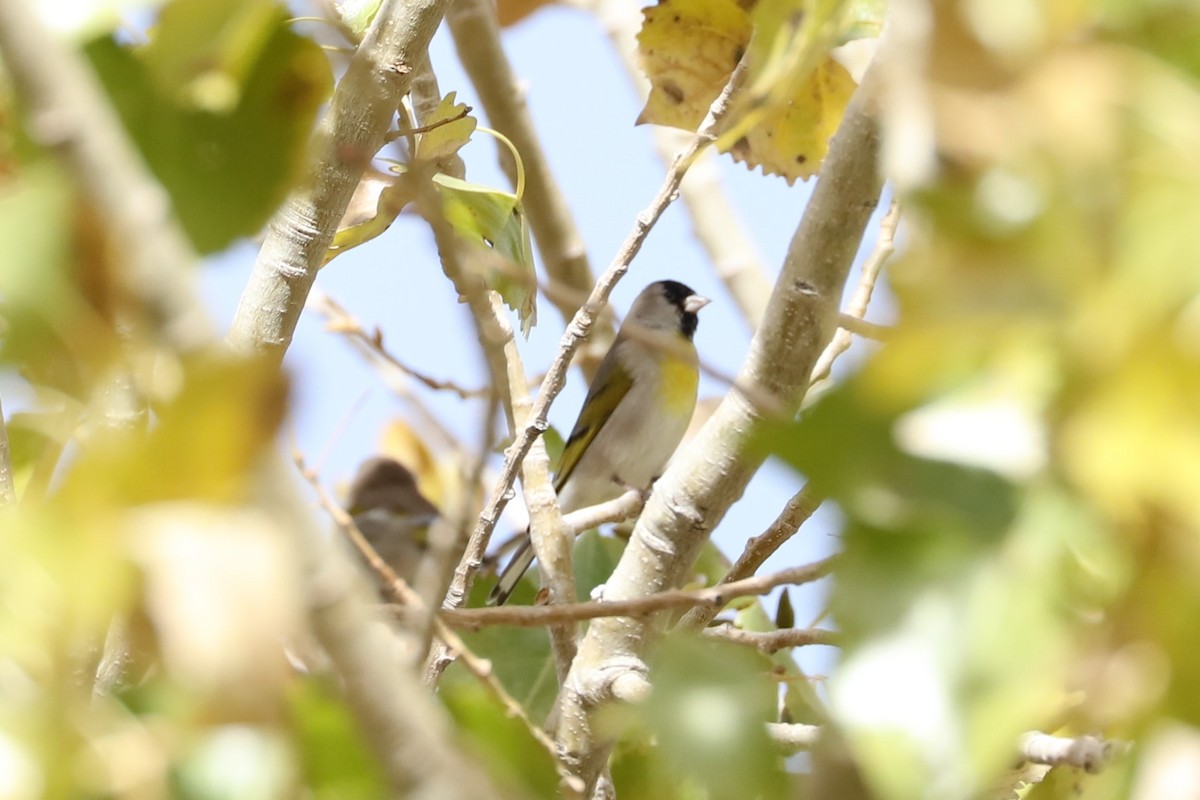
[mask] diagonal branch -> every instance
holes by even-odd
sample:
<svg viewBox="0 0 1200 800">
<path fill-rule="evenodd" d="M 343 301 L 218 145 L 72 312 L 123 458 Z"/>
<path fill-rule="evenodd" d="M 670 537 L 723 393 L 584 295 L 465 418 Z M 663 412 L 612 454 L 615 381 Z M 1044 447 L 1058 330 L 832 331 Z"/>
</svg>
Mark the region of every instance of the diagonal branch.
<svg viewBox="0 0 1200 800">
<path fill-rule="evenodd" d="M 617 282 L 623 277 L 654 225 L 677 194 L 680 183 L 691 163 L 714 139 L 714 130 L 728 110 L 730 97 L 742 80 L 745 71 L 739 66 L 719 98 L 714 103 L 700 129 L 676 158 L 654 200 L 637 218 L 633 229 L 626 238 L 610 266 L 595 285 L 587 301 L 578 311 L 567 328 L 526 423 L 518 431 L 506 453 L 501 472 L 471 538 L 467 553 L 484 550 L 501 513 L 512 495 L 512 487 L 519 468 L 534 442 L 548 427 L 547 417 L 550 406 L 565 384 L 565 375 L 574 353 L 589 334 Z M 460 596 L 448 598 L 447 608 L 459 607 L 465 599 L 471 577 L 469 576 Z"/>
<path fill-rule="evenodd" d="M 794 236 L 767 309 L 738 379 L 775 398 L 786 412 L 794 413 L 802 400 L 813 366 L 836 329 L 839 301 L 866 226 L 883 187 L 878 165 L 879 133 L 874 115 L 881 70 L 877 62 L 867 73 L 833 140 L 819 181 Z M 605 599 L 627 600 L 659 592 L 678 584 L 708 536 L 759 468 L 765 456 L 751 449 L 751 436 L 762 415 L 739 393 L 730 393 L 689 446 L 679 453 L 658 483 L 637 523 L 630 543 L 606 587 Z M 591 624 L 564 689 L 560 744 L 569 761 L 591 788 L 607 761 L 612 744 L 594 733 L 593 718 L 601 702 L 626 693 L 647 672 L 641 655 L 653 635 L 653 620 L 603 620 Z"/>
<path fill-rule="evenodd" d="M 410 87 L 412 70 L 423 56 L 450 0 L 384 0 L 336 89 L 329 107 L 314 135 L 311 177 L 297 188 L 268 224 L 266 236 L 248 282 L 241 297 L 228 339 L 237 351 L 268 353 L 280 361 L 291 341 L 305 301 L 340 221 L 363 173 L 382 145 L 403 96 Z"/>
</svg>

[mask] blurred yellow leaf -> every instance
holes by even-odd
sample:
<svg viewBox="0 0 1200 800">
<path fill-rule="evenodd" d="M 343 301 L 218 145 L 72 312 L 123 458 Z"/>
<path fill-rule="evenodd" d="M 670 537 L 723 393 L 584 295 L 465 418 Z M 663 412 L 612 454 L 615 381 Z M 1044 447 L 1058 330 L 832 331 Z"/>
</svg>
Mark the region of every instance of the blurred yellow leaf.
<svg viewBox="0 0 1200 800">
<path fill-rule="evenodd" d="M 435 505 L 445 508 L 444 504 L 448 499 L 448 487 L 437 459 L 432 451 L 414 429 L 404 420 L 397 419 L 389 423 L 384 430 L 380 442 L 380 453 L 393 459 L 409 470 L 416 479 L 421 493 Z"/>
<path fill-rule="evenodd" d="M 253 492 L 246 476 L 273 440 L 286 409 L 287 382 L 270 359 L 204 354 L 191 357 L 183 363 L 182 387 L 175 397 L 155 410 L 156 420 L 145 430 L 100 430 L 88 442 L 83 453 L 68 475 L 63 491 L 67 502 L 85 504 L 92 498 L 115 498 L 120 502 L 133 504 L 165 499 L 202 498 L 220 502 L 237 502 Z"/>
<path fill-rule="evenodd" d="M 221 508 L 190 501 L 150 505 L 133 513 L 128 521 L 132 549 L 145 574 L 146 610 L 154 624 L 158 646 L 171 677 L 191 690 L 221 701 L 213 706 L 238 719 L 247 715 L 271 717 L 278 711 L 279 694 L 291 674 L 282 645 L 300 634 L 302 616 L 296 552 L 272 516 L 260 508 Z"/>
</svg>

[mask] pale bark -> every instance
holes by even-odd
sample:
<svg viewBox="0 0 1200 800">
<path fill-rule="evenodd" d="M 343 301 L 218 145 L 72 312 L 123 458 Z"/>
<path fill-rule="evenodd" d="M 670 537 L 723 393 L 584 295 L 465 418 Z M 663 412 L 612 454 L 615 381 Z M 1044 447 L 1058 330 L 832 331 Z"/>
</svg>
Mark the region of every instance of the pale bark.
<svg viewBox="0 0 1200 800">
<path fill-rule="evenodd" d="M 819 182 L 792 241 L 762 324 L 753 341 L 737 382 L 775 399 L 788 417 L 799 407 L 814 365 L 836 328 L 840 299 L 865 227 L 878 201 L 882 185 L 878 161 L 879 135 L 874 106 L 880 72 L 877 66 L 868 71 L 833 140 Z M 764 456 L 750 447 L 751 436 L 762 415 L 742 392 L 731 392 L 690 445 L 676 456 L 666 474 L 657 482 L 624 555 L 605 588 L 605 599 L 625 600 L 663 591 L 679 583 L 708 537 L 761 464 Z M 654 623 L 649 619 L 609 618 L 591 624 L 564 688 L 560 743 L 568 760 L 591 788 L 607 760 L 612 744 L 595 737 L 592 719 L 599 704 L 613 697 L 615 683 L 624 674 L 645 675 L 643 653 L 652 638 Z"/>
</svg>

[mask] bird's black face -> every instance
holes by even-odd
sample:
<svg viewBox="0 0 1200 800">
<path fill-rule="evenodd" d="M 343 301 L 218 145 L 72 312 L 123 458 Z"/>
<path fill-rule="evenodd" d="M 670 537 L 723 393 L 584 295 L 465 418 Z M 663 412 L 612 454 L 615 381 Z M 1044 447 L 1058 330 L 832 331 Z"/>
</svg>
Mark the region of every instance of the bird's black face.
<svg viewBox="0 0 1200 800">
<path fill-rule="evenodd" d="M 659 281 L 663 295 L 680 312 L 680 332 L 690 341 L 693 337 L 698 324 L 698 315 L 693 311 L 688 310 L 688 298 L 696 297 L 696 293 L 689 287 L 677 281 L 671 280 Z"/>
</svg>

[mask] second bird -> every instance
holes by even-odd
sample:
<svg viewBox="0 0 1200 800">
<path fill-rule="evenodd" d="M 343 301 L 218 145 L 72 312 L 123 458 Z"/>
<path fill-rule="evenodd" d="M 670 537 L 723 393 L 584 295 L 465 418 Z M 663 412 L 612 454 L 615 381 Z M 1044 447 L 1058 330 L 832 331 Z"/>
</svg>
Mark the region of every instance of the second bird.
<svg viewBox="0 0 1200 800">
<path fill-rule="evenodd" d="M 638 295 L 592 381 L 577 420 L 566 443 L 554 484 L 561 510 L 566 513 L 614 499 L 630 487 L 646 490 L 661 474 L 689 425 L 696 404 L 699 372 L 698 357 L 692 340 L 698 323 L 697 312 L 710 302 L 682 283 L 666 279 L 650 284 Z M 489 604 L 503 604 L 535 558 L 527 533 L 489 596 Z"/>
</svg>

